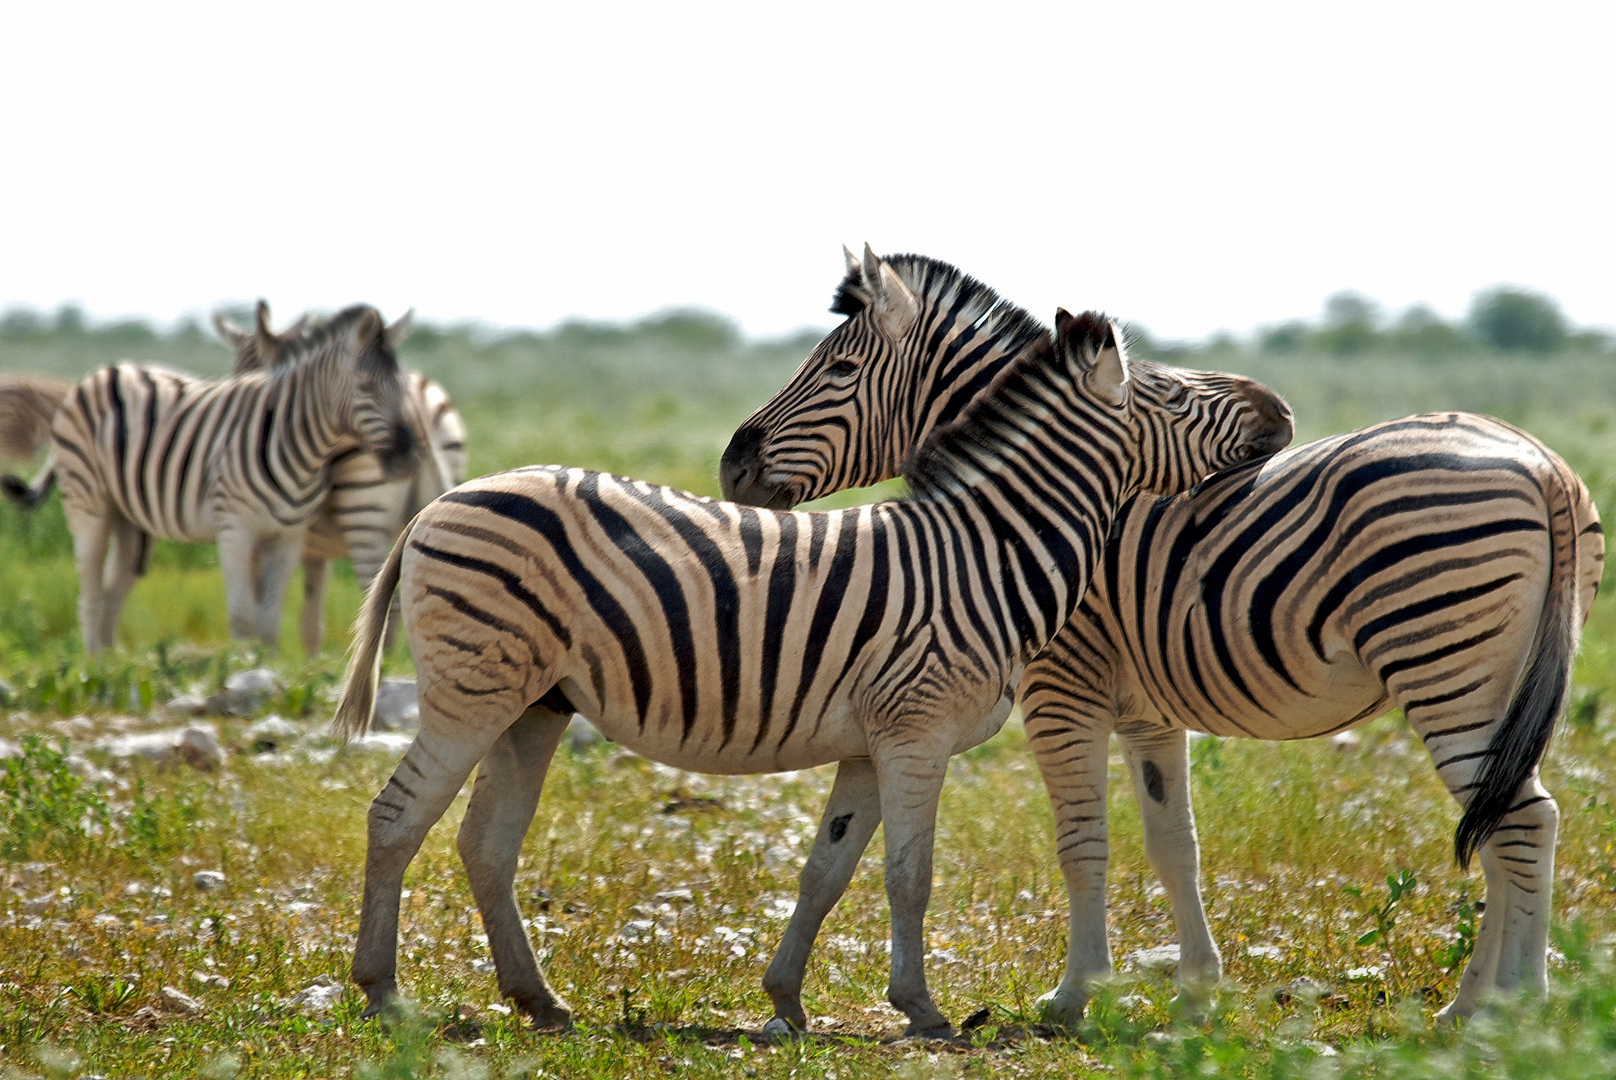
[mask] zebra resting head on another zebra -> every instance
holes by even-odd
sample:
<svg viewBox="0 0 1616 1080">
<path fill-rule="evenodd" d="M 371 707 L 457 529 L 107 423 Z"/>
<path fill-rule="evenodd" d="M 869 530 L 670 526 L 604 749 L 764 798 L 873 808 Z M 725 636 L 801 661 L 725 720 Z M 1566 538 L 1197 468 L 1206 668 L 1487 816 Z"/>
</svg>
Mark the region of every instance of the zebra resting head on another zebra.
<svg viewBox="0 0 1616 1080">
<path fill-rule="evenodd" d="M 443 386 L 414 371 L 406 371 L 406 412 L 421 449 L 416 468 L 407 476 L 389 479 L 377 458 L 351 439 L 335 449 L 330 459 L 329 491 L 320 512 L 310 523 L 303 550 L 303 604 L 300 616 L 300 638 L 307 655 L 317 655 L 324 640 L 324 596 L 330 560 L 349 558 L 356 580 L 368 585 L 382 565 L 399 530 L 426 504 L 465 480 L 465 426 Z M 213 322 L 222 339 L 236 351 L 236 374 L 272 367 L 289 359 L 291 344 L 314 324 L 307 313 L 278 334 L 272 329 L 267 301 L 258 301 L 252 333 L 217 314 Z M 395 348 L 408 333 L 409 313 L 396 324 L 392 339 Z M 390 625 L 389 644 L 397 624 L 396 618 Z"/>
<path fill-rule="evenodd" d="M 1463 810 L 1454 840 L 1461 865 L 1479 849 L 1488 899 L 1473 955 L 1442 1018 L 1470 1015 L 1488 995 L 1546 989 L 1546 954 L 1558 809 L 1538 780 L 1537 767 L 1565 698 L 1577 637 L 1601 581 L 1603 529 L 1586 487 L 1564 461 L 1528 434 L 1489 417 L 1447 413 L 1404 418 L 1285 451 L 1259 466 L 1231 471 L 1180 497 L 1131 499 L 1120 512 L 1101 567 L 1076 614 L 1023 673 L 1017 701 L 1054 808 L 1058 854 L 1069 893 L 1069 951 L 1061 985 L 1043 999 L 1047 1019 L 1067 1025 L 1080 1019 L 1093 980 L 1111 971 L 1105 902 L 1107 761 L 1110 734 L 1119 738 L 1141 814 L 1146 853 L 1170 897 L 1181 947 L 1179 979 L 1191 986 L 1220 978 L 1221 962 L 1202 904 L 1186 732 L 1279 740 L 1333 734 L 1394 707 L 1402 710 Z M 955 301 L 935 334 L 953 344 L 933 352 L 895 353 L 857 384 L 836 374 L 833 354 L 817 354 L 737 431 L 723 461 L 725 494 L 775 505 L 885 479 L 928 431 L 912 419 L 954 412 L 1001 371 L 1007 360 L 972 337 L 983 305 Z M 940 264 L 911 255 L 890 259 L 899 277 L 915 282 L 938 279 Z M 838 298 L 863 297 L 873 276 L 855 264 Z"/>
<path fill-rule="evenodd" d="M 5 492 L 24 507 L 36 504 L 59 483 L 79 574 L 79 618 L 85 651 L 93 653 L 114 645 L 118 615 L 130 588 L 144 569 L 153 537 L 218 543 L 232 637 L 258 637 L 272 650 L 277 644 L 285 588 L 302 548 L 306 526 L 325 501 L 328 459 L 345 440 L 354 439 L 377 457 L 388 476 L 413 470 L 418 447 L 405 408 L 405 381 L 392 350 L 404 324 L 388 327 L 374 308 L 357 304 L 288 343 L 284 362 L 270 369 L 210 382 L 152 365 L 122 363 L 90 374 L 69 393 L 53 417 L 51 454 L 32 485 L 11 475 L 2 479 Z"/>
<path fill-rule="evenodd" d="M 908 463 L 914 498 L 835 512 L 769 512 L 581 469 L 530 467 L 476 479 L 429 505 L 402 533 L 365 602 L 332 731 L 346 740 L 370 724 L 385 614 L 396 585 L 416 669 L 420 716 L 416 739 L 370 809 L 365 889 L 352 975 L 375 1013 L 396 990 L 397 918 L 404 870 L 477 763 L 482 763 L 457 842 L 489 940 L 501 990 L 541 1026 L 566 1025 L 571 1011 L 543 979 L 516 908 L 511 882 L 550 758 L 574 710 L 628 749 L 679 768 L 729 774 L 784 771 L 839 761 L 836 783 L 803 875 L 804 892 L 764 984 L 776 1008 L 768 1032 L 805 1028 L 801 973 L 821 918 L 844 887 L 877 824 L 885 829 L 893 946 L 888 1000 L 907 1015 L 912 1036 L 952 1030 L 928 993 L 922 962 L 936 808 L 949 757 L 992 736 L 1005 721 L 1022 667 L 1066 620 L 1086 584 L 1117 505 L 1141 483 L 1186 483 L 1244 460 L 1289 430 L 1279 399 L 1246 380 L 1229 378 L 1212 387 L 1166 366 L 1129 367 L 1116 328 L 1101 316 L 1060 314 L 1058 343 L 1036 333 L 985 395 Z M 899 339 L 920 348 L 934 297 L 905 291 L 868 309 L 866 343 Z"/>
</svg>

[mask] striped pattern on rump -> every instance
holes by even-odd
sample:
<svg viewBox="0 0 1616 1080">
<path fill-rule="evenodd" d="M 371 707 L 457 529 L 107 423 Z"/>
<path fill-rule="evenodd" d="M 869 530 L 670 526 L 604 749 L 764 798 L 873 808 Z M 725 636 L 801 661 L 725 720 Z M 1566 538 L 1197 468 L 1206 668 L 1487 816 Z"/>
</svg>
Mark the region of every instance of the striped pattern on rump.
<svg viewBox="0 0 1616 1080">
<path fill-rule="evenodd" d="M 1001 375 L 960 423 L 940 432 L 909 463 L 913 500 L 818 514 L 761 511 L 584 470 L 537 466 L 477 479 L 431 504 L 401 536 L 366 603 L 333 731 L 351 737 L 369 723 L 383 613 L 397 582 L 418 679 L 421 730 L 371 809 L 367 881 L 353 976 L 377 1009 L 395 987 L 397 903 L 404 868 L 476 763 L 483 765 L 459 840 L 505 993 L 541 1023 L 563 1023 L 569 1013 L 539 973 L 511 895 L 511 875 L 550 752 L 574 709 L 626 747 L 674 766 L 719 773 L 764 772 L 843 762 L 811 863 L 833 901 L 878 821 L 886 829 L 893 940 L 890 998 L 917 1033 L 949 1030 L 927 991 L 921 958 L 936 803 L 949 755 L 987 739 L 1004 721 L 1021 667 L 1067 619 L 1086 583 L 1115 506 L 1146 477 L 1199 477 L 1272 445 L 1282 405 L 1254 383 L 1231 378 L 1205 389 L 1191 372 L 1125 361 L 1109 322 L 1063 315 L 1060 349 L 1041 337 Z M 811 896 L 797 911 L 766 981 L 780 1025 L 802 1027 L 801 968 L 828 903 Z M 890 318 L 877 332 L 900 340 L 920 322 L 920 303 L 906 290 L 881 297 Z M 1161 402 L 1215 396 L 1223 408 L 1170 410 Z M 1228 428 L 1228 437 L 1206 438 L 1209 423 Z"/>
<path fill-rule="evenodd" d="M 1133 499 L 1120 513 L 1099 573 L 1073 619 L 1026 669 L 1018 693 L 1027 730 L 1054 804 L 1059 855 L 1071 898 L 1069 953 L 1064 980 L 1044 1001 L 1051 1019 L 1067 1023 L 1080 1016 L 1091 980 L 1111 969 L 1105 926 L 1106 744 L 1115 729 L 1129 764 L 1151 863 L 1163 880 L 1178 923 L 1183 981 L 1213 980 L 1222 970 L 1199 895 L 1199 856 L 1189 798 L 1186 729 L 1270 740 L 1336 732 L 1394 707 L 1402 709 L 1464 812 L 1454 842 L 1461 863 L 1480 847 L 1490 900 L 1472 960 L 1444 1016 L 1468 1015 L 1486 994 L 1526 984 L 1543 991 L 1557 809 L 1537 780 L 1536 767 L 1564 701 L 1576 640 L 1600 580 L 1604 547 L 1600 519 L 1584 485 L 1562 460 L 1527 434 L 1489 417 L 1451 413 L 1406 418 L 1301 447 L 1212 479 L 1187 496 Z M 725 457 L 724 488 L 763 503 L 881 481 L 912 444 L 894 445 L 880 414 L 925 414 L 1003 368 L 995 357 L 938 362 L 918 354 L 906 373 L 883 372 L 884 385 L 904 385 L 908 397 L 888 401 L 853 384 L 828 392 L 832 376 L 820 357 L 739 428 Z M 792 484 L 785 495 L 750 478 L 788 474 Z"/>
<path fill-rule="evenodd" d="M 404 409 L 425 450 L 413 472 L 405 477 L 389 478 L 377 457 L 351 439 L 339 445 L 330 458 L 327 497 L 318 514 L 310 523 L 303 550 L 304 594 L 299 636 L 307 654 L 318 654 L 324 639 L 323 603 L 329 561 L 348 557 L 357 580 L 367 586 L 381 566 L 399 531 L 425 504 L 466 479 L 465 426 L 443 386 L 417 372 L 407 371 Z M 305 315 L 278 335 L 272 330 L 267 302 L 258 301 L 255 328 L 250 332 L 217 315 L 214 321 L 221 338 L 236 351 L 236 374 L 272 367 L 292 355 L 289 346 L 305 333 L 312 321 Z M 403 340 L 408 323 L 402 320 L 394 341 Z"/>
<path fill-rule="evenodd" d="M 59 482 L 80 577 L 79 617 L 87 652 L 111 646 L 123 600 L 143 567 L 150 542 L 155 535 L 197 542 L 218 541 L 233 637 L 257 636 L 273 649 L 278 638 L 282 597 L 309 521 L 325 500 L 327 458 L 344 438 L 356 438 L 378 455 L 388 470 L 413 468 L 416 448 L 403 407 L 404 385 L 392 349 L 390 331 L 373 308 L 356 305 L 296 342 L 292 359 L 272 370 L 210 382 L 150 365 L 123 363 L 91 374 L 81 381 L 55 414 L 51 457 L 32 487 L 14 477 L 5 477 L 5 491 L 26 506 L 35 504 Z"/>
</svg>

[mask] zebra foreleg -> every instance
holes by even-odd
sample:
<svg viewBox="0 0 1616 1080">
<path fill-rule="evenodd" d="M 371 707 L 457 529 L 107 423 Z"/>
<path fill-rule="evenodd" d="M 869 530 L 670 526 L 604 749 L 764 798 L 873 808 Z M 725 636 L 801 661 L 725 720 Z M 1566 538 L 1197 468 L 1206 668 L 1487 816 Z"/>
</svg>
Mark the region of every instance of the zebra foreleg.
<svg viewBox="0 0 1616 1080">
<path fill-rule="evenodd" d="M 301 557 L 303 537 L 301 532 L 289 533 L 275 533 L 263 539 L 258 548 L 255 590 L 254 618 L 256 635 L 271 654 L 277 649 L 285 595 Z"/>
<path fill-rule="evenodd" d="M 1111 718 L 1091 715 L 1028 696 L 1023 702 L 1025 730 L 1051 801 L 1054 814 L 1057 857 L 1067 887 L 1069 946 L 1060 985 L 1038 999 L 1043 1021 L 1056 1026 L 1073 1026 L 1081 1020 L 1094 980 L 1108 976 L 1113 971 L 1107 931 L 1106 878 L 1109 850 L 1106 814 L 1108 754 Z"/>
<path fill-rule="evenodd" d="M 303 557 L 302 562 L 303 576 L 303 602 L 300 614 L 299 629 L 301 643 L 306 656 L 312 658 L 320 653 L 323 645 L 324 625 L 323 600 L 327 582 L 329 563 L 326 559 Z"/>
<path fill-rule="evenodd" d="M 800 877 L 798 901 L 779 946 L 763 978 L 763 987 L 773 1003 L 774 1015 L 762 1029 L 765 1036 L 776 1037 L 807 1030 L 808 1020 L 800 1002 L 806 964 L 822 921 L 844 893 L 862 855 L 881 820 L 880 792 L 875 769 L 869 759 L 849 759 L 838 763 L 836 777 L 811 850 Z"/>
<path fill-rule="evenodd" d="M 457 848 L 468 875 L 494 960 L 501 995 L 510 999 L 541 1029 L 565 1028 L 571 1021 L 571 1008 L 549 986 L 524 929 L 512 886 L 521 846 L 536 809 L 547 768 L 570 718 L 535 705 L 529 708 L 497 741 L 482 761 L 469 804 L 457 837 Z"/>
<path fill-rule="evenodd" d="M 1200 885 L 1199 847 L 1191 800 L 1187 731 L 1156 724 L 1119 724 L 1116 731 L 1126 760 L 1140 813 L 1146 856 L 1168 895 L 1181 949 L 1176 981 L 1191 996 L 1219 980 L 1222 974 L 1221 957 L 1208 927 Z"/>
<path fill-rule="evenodd" d="M 105 625 L 103 600 L 104 572 L 112 526 L 108 516 L 87 511 L 68 503 L 65 507 L 67 521 L 73 538 L 75 562 L 79 585 L 78 613 L 84 650 L 90 655 L 110 645 L 110 640 L 104 637 Z"/>
<path fill-rule="evenodd" d="M 904 1034 L 909 1037 L 949 1037 L 954 1029 L 933 1002 L 927 986 L 924 968 L 925 939 L 924 922 L 931 890 L 934 836 L 937 808 L 949 758 L 950 744 L 931 745 L 909 733 L 910 739 L 887 746 L 872 746 L 872 760 L 878 778 L 882 825 L 885 836 L 885 881 L 892 921 L 892 949 L 887 1000 L 910 1019 Z"/>
<path fill-rule="evenodd" d="M 499 728 L 458 726 L 453 737 L 437 737 L 435 729 L 450 726 L 439 716 L 429 715 L 428 699 L 423 695 L 422 729 L 369 809 L 365 881 L 358 934 L 351 978 L 367 994 L 366 1017 L 377 1015 L 397 992 L 396 963 L 399 909 L 404 872 L 433 824 L 441 817 L 475 766 L 498 738 Z"/>
</svg>

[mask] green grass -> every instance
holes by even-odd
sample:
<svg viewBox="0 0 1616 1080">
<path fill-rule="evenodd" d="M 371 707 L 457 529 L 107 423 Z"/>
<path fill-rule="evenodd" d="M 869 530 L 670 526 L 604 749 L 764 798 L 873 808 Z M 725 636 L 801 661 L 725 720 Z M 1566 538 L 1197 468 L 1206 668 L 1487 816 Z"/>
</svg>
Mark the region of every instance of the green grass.
<svg viewBox="0 0 1616 1080">
<path fill-rule="evenodd" d="M 1610 1076 L 1616 1069 L 1616 787 L 1616 610 L 1602 600 L 1586 632 L 1570 717 L 1548 753 L 1544 776 L 1564 810 L 1556 886 L 1554 989 L 1547 1004 L 1507 1005 L 1456 1032 L 1432 1029 L 1426 997 L 1452 994 L 1481 882 L 1450 865 L 1455 808 L 1397 717 L 1373 721 L 1356 751 L 1321 743 L 1196 742 L 1194 770 L 1207 904 L 1229 977 L 1203 1022 L 1179 1015 L 1169 983 L 1128 969 L 1131 953 L 1173 940 L 1167 904 L 1148 869 L 1120 759 L 1112 762 L 1111 944 L 1122 969 L 1079 1031 L 1054 1038 L 1033 1028 L 1035 998 L 1057 981 L 1064 954 L 1064 890 L 1052 856 L 1050 809 L 1018 726 L 956 761 L 943 796 L 929 934 L 932 990 L 955 1022 L 984 1007 L 988 1023 L 952 1044 L 906 1044 L 884 994 L 888 925 L 877 841 L 819 939 L 804 998 L 819 1035 L 774 1048 L 751 1041 L 769 1011 L 759 982 L 830 783 L 830 769 L 760 778 L 702 777 L 668 770 L 611 748 L 558 755 L 518 873 L 517 890 L 555 984 L 577 1009 L 579 1029 L 563 1037 L 534 1035 L 501 1010 L 474 907 L 451 843 L 463 800 L 433 832 L 408 877 L 399 974 L 417 1010 L 395 1026 L 358 1022 L 359 998 L 350 988 L 328 1016 L 308 1017 L 286 1003 L 320 974 L 345 980 L 361 885 L 366 805 L 391 768 L 387 756 L 319 746 L 285 756 L 233 752 L 222 774 L 112 763 L 92 747 L 101 736 L 168 723 L 148 708 L 187 691 L 209 692 L 260 656 L 225 644 L 222 587 L 210 548 L 163 544 L 123 617 L 120 652 L 87 664 L 77 646 L 69 539 L 55 502 L 28 517 L 0 507 L 0 671 L 13 693 L 0 707 L 0 739 L 38 738 L 0 780 L 0 1076 L 879 1076 Z M 474 473 L 540 460 L 589 465 L 714 493 L 717 456 L 734 425 L 786 377 L 805 345 L 756 346 L 680 324 L 633 336 L 588 326 L 537 338 L 419 337 L 409 359 L 447 380 L 468 421 Z M 1188 362 L 1254 372 L 1291 396 L 1303 438 L 1423 408 L 1468 407 L 1498 413 L 1537 432 L 1582 471 L 1604 507 L 1616 506 L 1616 389 L 1605 358 L 1570 354 L 1549 360 L 1337 358 L 1205 353 Z M 344 567 L 330 588 L 326 652 L 297 659 L 294 585 L 278 664 L 290 687 L 265 707 L 316 729 L 325 720 L 357 589 Z M 1331 986 L 1325 1002 L 1276 1001 L 1275 990 L 1301 975 Z M 160 1010 L 165 985 L 202 1000 L 199 1017 Z M 59 744 L 65 733 L 71 752 L 112 769 L 112 779 L 73 772 Z M 200 893 L 190 884 L 197 869 L 223 870 L 224 888 Z M 217 720 L 225 745 L 234 746 L 247 720 Z M 89 352 L 56 355 L 57 370 L 82 370 Z M 134 343 L 164 360 L 171 342 Z M 663 813 L 696 795 L 716 803 Z M 656 894 L 684 888 L 692 900 L 659 901 Z M 1394 900 L 1387 879 L 1416 882 Z M 9 345 L 0 366 L 24 366 Z"/>
</svg>

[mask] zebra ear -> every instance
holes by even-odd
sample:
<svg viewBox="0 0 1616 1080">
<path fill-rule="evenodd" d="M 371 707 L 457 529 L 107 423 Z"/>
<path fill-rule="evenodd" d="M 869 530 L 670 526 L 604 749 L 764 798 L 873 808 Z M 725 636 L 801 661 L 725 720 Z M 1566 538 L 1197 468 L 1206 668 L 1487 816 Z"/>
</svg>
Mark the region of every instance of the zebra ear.
<svg viewBox="0 0 1616 1080">
<path fill-rule="evenodd" d="M 862 269 L 859 260 L 844 243 L 843 249 L 846 266 L 846 271 L 848 275 L 861 274 Z"/>
<path fill-rule="evenodd" d="M 243 344 L 249 337 L 247 332 L 231 320 L 216 312 L 212 318 L 215 329 L 222 341 L 233 350 L 239 350 Z"/>
<path fill-rule="evenodd" d="M 1074 317 L 1064 309 L 1058 309 L 1056 316 L 1057 345 L 1062 359 L 1082 376 L 1084 385 L 1100 400 L 1120 409 L 1126 402 L 1129 371 L 1121 336 L 1113 322 L 1097 312 L 1090 311 Z"/>
<path fill-rule="evenodd" d="M 867 242 L 863 254 L 862 268 L 865 284 L 872 296 L 872 305 L 878 324 L 889 339 L 895 341 L 901 339 L 915 323 L 920 313 L 920 303 L 886 260 L 878 258 Z"/>
<path fill-rule="evenodd" d="M 385 334 L 388 346 L 395 349 L 411 333 L 413 321 L 413 307 L 397 320 L 386 328 Z"/>
<path fill-rule="evenodd" d="M 271 327 L 269 304 L 264 299 L 260 299 L 256 305 L 255 316 L 255 333 L 262 357 L 270 357 L 275 355 L 279 342 Z"/>
</svg>

